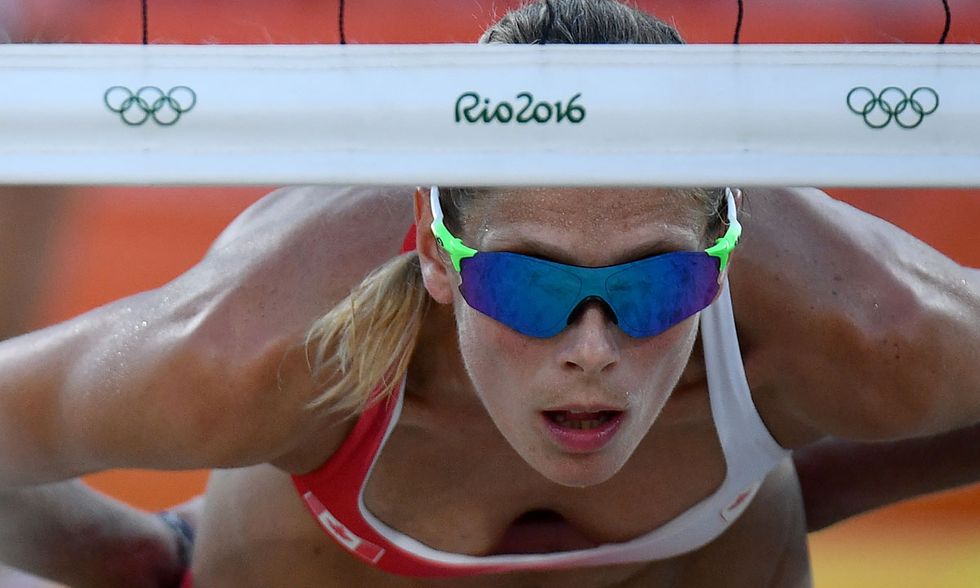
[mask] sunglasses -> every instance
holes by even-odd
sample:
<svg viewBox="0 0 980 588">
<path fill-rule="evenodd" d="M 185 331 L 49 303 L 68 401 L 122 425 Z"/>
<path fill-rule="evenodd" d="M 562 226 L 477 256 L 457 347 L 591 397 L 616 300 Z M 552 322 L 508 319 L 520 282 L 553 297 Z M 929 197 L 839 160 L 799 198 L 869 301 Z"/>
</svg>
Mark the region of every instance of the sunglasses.
<svg viewBox="0 0 980 588">
<path fill-rule="evenodd" d="M 629 336 L 639 338 L 655 336 L 704 309 L 714 300 L 720 288 L 719 279 L 741 234 L 741 227 L 737 220 L 733 190 L 726 188 L 728 228 L 725 234 L 706 250 L 665 253 L 626 263 L 602 267 L 586 267 L 564 264 L 516 253 L 497 251 L 479 251 L 466 246 L 446 228 L 439 198 L 439 189 L 433 185 L 430 195 L 433 218 L 431 228 L 439 244 L 447 253 L 461 277 L 460 292 L 469 306 L 522 334 L 537 338 L 551 338 L 568 327 L 580 305 L 591 300 L 600 300 L 610 309 L 617 325 Z"/>
</svg>

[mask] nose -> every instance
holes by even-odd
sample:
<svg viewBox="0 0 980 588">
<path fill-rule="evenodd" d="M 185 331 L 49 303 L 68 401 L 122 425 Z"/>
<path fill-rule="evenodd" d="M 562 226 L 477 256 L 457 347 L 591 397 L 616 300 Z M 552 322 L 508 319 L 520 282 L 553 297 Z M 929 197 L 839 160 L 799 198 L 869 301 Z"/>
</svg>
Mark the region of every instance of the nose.
<svg viewBox="0 0 980 588">
<path fill-rule="evenodd" d="M 617 332 L 615 316 L 605 303 L 598 299 L 585 301 L 571 316 L 568 327 L 563 334 L 565 346 L 562 350 L 561 360 L 566 368 L 583 372 L 587 374 L 598 374 L 616 364 L 620 358 L 620 350 L 616 340 Z"/>
</svg>

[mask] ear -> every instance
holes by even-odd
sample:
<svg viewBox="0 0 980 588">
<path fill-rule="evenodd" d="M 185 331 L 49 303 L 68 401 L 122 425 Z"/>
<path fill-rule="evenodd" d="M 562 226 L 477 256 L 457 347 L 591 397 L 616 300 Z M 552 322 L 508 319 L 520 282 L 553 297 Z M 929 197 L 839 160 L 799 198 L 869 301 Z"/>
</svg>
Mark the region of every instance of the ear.
<svg viewBox="0 0 980 588">
<path fill-rule="evenodd" d="M 416 252 L 418 253 L 423 281 L 428 292 L 435 301 L 442 304 L 451 304 L 453 300 L 453 288 L 457 280 L 454 268 L 433 235 L 431 228 L 433 217 L 429 199 L 431 194 L 429 189 L 417 188 L 414 197 L 414 205 L 416 229 Z"/>
</svg>

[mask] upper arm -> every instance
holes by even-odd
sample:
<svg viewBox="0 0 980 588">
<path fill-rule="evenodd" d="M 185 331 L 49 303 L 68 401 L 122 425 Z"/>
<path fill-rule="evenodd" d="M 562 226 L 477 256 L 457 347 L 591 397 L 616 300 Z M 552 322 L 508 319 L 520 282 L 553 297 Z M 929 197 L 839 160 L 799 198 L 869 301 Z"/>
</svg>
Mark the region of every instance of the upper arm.
<svg viewBox="0 0 980 588">
<path fill-rule="evenodd" d="M 112 303 L 62 324 L 3 343 L 0 348 L 0 426 L 8 438 L 0 452 L 0 478 L 34 481 L 54 479 L 111 467 L 189 468 L 235 466 L 271 460 L 291 450 L 293 442 L 325 425 L 304 409 L 316 392 L 301 354 L 307 328 L 373 268 L 396 254 L 412 218 L 411 190 L 299 188 L 281 191 L 263 199 L 230 226 L 199 264 L 164 287 Z"/>
<path fill-rule="evenodd" d="M 748 341 L 747 365 L 756 399 L 779 439 L 790 445 L 800 445 L 826 434 L 858 439 L 881 439 L 919 435 L 961 426 L 980 419 L 980 376 L 976 368 L 980 346 L 980 289 L 976 271 L 960 266 L 898 228 L 811 189 L 751 191 L 745 210 L 745 237 L 733 267 L 732 285 L 740 332 Z"/>
</svg>

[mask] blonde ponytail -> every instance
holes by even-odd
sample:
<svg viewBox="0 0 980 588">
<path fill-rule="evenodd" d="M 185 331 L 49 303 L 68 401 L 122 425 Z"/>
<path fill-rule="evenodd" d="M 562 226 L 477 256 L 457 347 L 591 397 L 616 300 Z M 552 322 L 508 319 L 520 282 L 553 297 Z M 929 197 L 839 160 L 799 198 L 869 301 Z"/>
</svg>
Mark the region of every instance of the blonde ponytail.
<svg viewBox="0 0 980 588">
<path fill-rule="evenodd" d="M 310 403 L 311 407 L 329 406 L 330 410 L 357 414 L 374 401 L 386 398 L 395 391 L 407 371 L 430 300 L 422 282 L 418 256 L 414 251 L 394 258 L 367 276 L 346 298 L 313 324 L 308 333 L 306 344 L 307 354 L 315 380 L 326 388 Z"/>
</svg>

